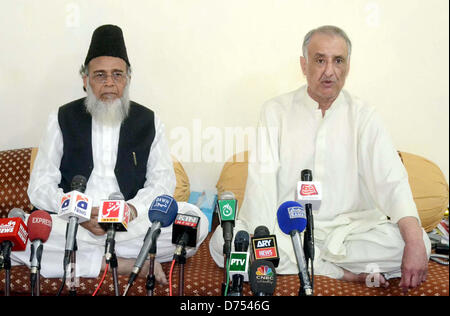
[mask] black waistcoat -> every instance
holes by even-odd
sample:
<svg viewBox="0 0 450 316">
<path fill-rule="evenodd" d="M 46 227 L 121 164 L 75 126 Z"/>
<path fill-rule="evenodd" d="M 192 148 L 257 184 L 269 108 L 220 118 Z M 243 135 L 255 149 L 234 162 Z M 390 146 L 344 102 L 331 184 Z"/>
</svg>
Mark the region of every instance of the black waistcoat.
<svg viewBox="0 0 450 316">
<path fill-rule="evenodd" d="M 139 189 L 143 188 L 146 179 L 147 163 L 150 150 L 155 134 L 154 112 L 143 106 L 131 101 L 128 117 L 122 123 L 120 131 L 116 165 L 114 170 L 120 189 L 126 200 L 133 198 Z M 84 103 L 85 97 L 59 107 L 58 118 L 59 125 L 62 132 L 64 146 L 60 169 L 62 178 L 59 185 L 65 193 L 71 191 L 71 182 L 74 176 L 83 175 L 88 180 L 93 169 L 92 138 L 92 119 L 90 114 L 86 111 Z"/>
</svg>

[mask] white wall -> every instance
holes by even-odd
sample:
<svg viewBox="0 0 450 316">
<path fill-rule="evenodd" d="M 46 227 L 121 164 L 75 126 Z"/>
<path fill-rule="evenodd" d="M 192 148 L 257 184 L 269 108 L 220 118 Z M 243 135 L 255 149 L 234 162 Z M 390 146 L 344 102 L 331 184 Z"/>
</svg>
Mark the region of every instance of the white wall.
<svg viewBox="0 0 450 316">
<path fill-rule="evenodd" d="M 38 145 L 50 111 L 67 102 L 83 96 L 82 83 L 77 72 L 85 57 L 93 30 L 99 25 L 110 23 L 119 25 L 123 30 L 133 72 L 131 98 L 154 109 L 166 124 L 168 137 L 174 153 L 180 154 L 180 148 L 190 148 L 191 153 L 183 162 L 195 190 L 214 188 L 227 154 L 216 145 L 230 140 L 225 137 L 227 127 L 251 127 L 255 125 L 261 104 L 267 99 L 292 90 L 305 83 L 299 64 L 302 38 L 310 29 L 326 24 L 334 24 L 346 30 L 354 45 L 351 70 L 345 89 L 376 106 L 384 118 L 398 149 L 421 155 L 435 162 L 443 170 L 448 182 L 449 166 L 449 67 L 448 0 L 238 0 L 132 0 L 128 1 L 92 0 L 0 0 L 1 57 L 0 62 L 0 111 L 2 119 L 0 126 L 0 150 Z"/>
</svg>

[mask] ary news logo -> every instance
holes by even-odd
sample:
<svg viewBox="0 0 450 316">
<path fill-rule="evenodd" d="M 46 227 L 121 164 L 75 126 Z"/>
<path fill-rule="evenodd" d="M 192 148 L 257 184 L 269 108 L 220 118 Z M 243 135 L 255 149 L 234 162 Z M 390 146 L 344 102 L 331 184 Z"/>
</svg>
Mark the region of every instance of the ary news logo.
<svg viewBox="0 0 450 316">
<path fill-rule="evenodd" d="M 303 196 L 311 196 L 318 195 L 318 192 L 314 184 L 303 184 L 301 185 L 300 194 Z"/>
<path fill-rule="evenodd" d="M 304 209 L 302 208 L 304 207 L 292 206 L 294 207 L 290 207 L 286 210 L 288 210 L 288 214 L 290 219 L 302 218 L 306 219 L 306 214 Z"/>
<path fill-rule="evenodd" d="M 261 265 L 263 266 L 259 266 L 256 272 L 256 278 L 258 281 L 267 282 L 267 283 L 275 281 L 274 280 L 274 273 L 270 267 L 266 265 Z"/>
<path fill-rule="evenodd" d="M 255 255 L 256 259 L 266 259 L 275 258 L 277 257 L 277 253 L 274 240 L 273 237 L 272 238 L 258 239 L 253 241 L 255 251 Z"/>
</svg>

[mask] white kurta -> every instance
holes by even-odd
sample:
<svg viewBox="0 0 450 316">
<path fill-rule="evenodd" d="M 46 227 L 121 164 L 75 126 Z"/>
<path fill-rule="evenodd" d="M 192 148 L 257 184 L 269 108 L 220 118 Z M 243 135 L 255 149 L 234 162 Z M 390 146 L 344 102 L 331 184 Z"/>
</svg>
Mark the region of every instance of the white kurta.
<svg viewBox="0 0 450 316">
<path fill-rule="evenodd" d="M 399 270 L 403 248 L 403 242 L 396 222 L 407 215 L 419 219 L 408 181 L 407 173 L 389 136 L 374 108 L 364 104 L 343 90 L 323 117 L 318 105 L 307 93 L 307 86 L 297 90 L 270 100 L 263 106 L 260 117 L 257 144 L 257 156 L 250 157 L 245 198 L 238 215 L 239 220 L 234 231 L 245 227 L 251 234 L 258 225 L 266 225 L 271 232 L 276 234 L 281 258 L 277 272 L 281 274 L 298 273 L 291 238 L 280 230 L 276 218 L 277 209 L 283 202 L 295 200 L 295 190 L 302 169 L 311 169 L 314 180 L 322 183 L 323 199 L 319 211 L 314 211 L 314 220 L 316 248 L 315 263 L 315 273 L 341 279 L 343 275 L 342 267 L 359 274 L 375 264 L 384 272 Z M 223 265 L 221 231 L 220 226 L 211 240 L 210 251 L 217 264 Z"/>
<path fill-rule="evenodd" d="M 176 180 L 171 157 L 165 134 L 165 128 L 159 117 L 155 113 L 155 137 L 151 147 L 147 164 L 146 181 L 143 188 L 139 190 L 135 197 L 127 202 L 135 206 L 139 217 L 129 223 L 128 232 L 117 232 L 116 237 L 116 253 L 118 257 L 132 258 L 137 256 L 143 243 L 144 237 L 150 225 L 148 214 L 148 209 L 153 200 L 159 195 L 166 194 L 173 196 L 176 184 Z M 58 110 L 54 110 L 50 115 L 47 126 L 35 161 L 28 188 L 28 194 L 31 202 L 36 208 L 58 213 L 63 192 L 58 186 L 61 180 L 59 168 L 63 152 L 63 140 L 57 117 Z M 120 129 L 120 124 L 113 126 L 105 126 L 92 119 L 92 146 L 94 167 L 87 183 L 85 194 L 94 200 L 93 206 L 99 206 L 101 199 L 107 199 L 112 192 L 121 192 L 114 172 L 117 157 Z M 100 270 L 103 255 L 106 236 L 96 236 L 79 225 L 77 236 L 77 276 L 86 277 L 96 277 Z M 59 219 L 56 215 L 52 215 L 53 225 L 49 240 L 44 244 L 41 273 L 44 277 L 61 277 L 63 273 L 63 258 L 65 242 L 66 221 Z M 172 227 L 162 228 L 157 245 L 157 260 L 162 262 L 171 260 L 175 248 L 171 242 Z M 191 211 L 201 217 L 200 231 L 198 245 L 205 239 L 208 232 L 208 219 L 196 206 L 186 203 L 179 203 L 179 212 L 184 213 Z M 15 264 L 29 264 L 29 242 L 26 251 L 13 253 L 12 259 Z M 187 256 L 195 254 L 196 249 L 188 249 Z"/>
</svg>

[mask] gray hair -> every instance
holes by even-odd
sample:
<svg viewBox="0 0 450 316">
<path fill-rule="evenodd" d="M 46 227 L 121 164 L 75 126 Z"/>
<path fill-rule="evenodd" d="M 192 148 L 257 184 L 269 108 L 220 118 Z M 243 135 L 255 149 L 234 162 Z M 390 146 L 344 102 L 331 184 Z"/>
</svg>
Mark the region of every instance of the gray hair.
<svg viewBox="0 0 450 316">
<path fill-rule="evenodd" d="M 348 49 L 348 58 L 350 59 L 351 54 L 352 50 L 352 44 L 349 38 L 345 32 L 341 29 L 338 27 L 330 25 L 326 25 L 312 30 L 306 34 L 303 43 L 302 49 L 303 53 L 303 57 L 305 57 L 307 61 L 308 59 L 308 47 L 312 37 L 315 33 L 319 33 L 331 35 L 338 36 L 344 39 L 346 42 Z"/>
</svg>

